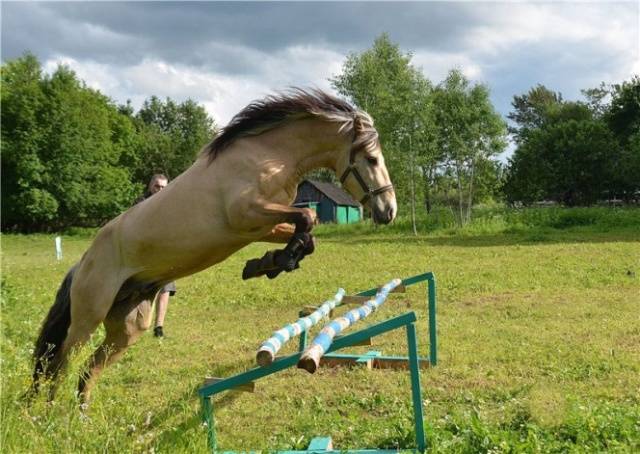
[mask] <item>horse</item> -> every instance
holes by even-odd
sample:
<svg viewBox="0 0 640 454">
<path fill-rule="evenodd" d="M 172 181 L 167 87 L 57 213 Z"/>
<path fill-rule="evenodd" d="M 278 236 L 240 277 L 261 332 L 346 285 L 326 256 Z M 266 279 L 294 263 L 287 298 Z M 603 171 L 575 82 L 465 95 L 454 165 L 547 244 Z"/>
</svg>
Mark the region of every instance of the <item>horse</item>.
<svg viewBox="0 0 640 454">
<path fill-rule="evenodd" d="M 397 209 L 395 194 L 385 163 L 376 129 L 370 115 L 323 91 L 294 88 L 250 103 L 233 118 L 209 144 L 205 145 L 192 165 L 157 194 L 133 206 L 101 228 L 86 252 L 67 274 L 42 325 L 34 349 L 34 370 L 30 393 L 36 394 L 43 379 L 50 383 L 49 399 L 53 399 L 60 372 L 67 364 L 70 353 L 87 342 L 100 323 L 105 324 L 105 338 L 89 360 L 80 376 L 77 390 L 82 406 L 88 403 L 93 386 L 104 368 L 118 360 L 150 326 L 152 302 L 159 289 L 169 282 L 198 272 L 221 262 L 235 252 L 253 242 L 287 243 L 284 249 L 269 251 L 260 259 L 249 260 L 243 272 L 243 279 L 266 275 L 271 278 L 298 267 L 298 261 L 314 251 L 315 243 L 311 233 L 315 219 L 314 210 L 292 207 L 300 180 L 309 171 L 320 168 L 333 169 L 348 193 L 364 205 L 368 203 L 375 223 L 386 224 L 394 219 Z"/>
</svg>

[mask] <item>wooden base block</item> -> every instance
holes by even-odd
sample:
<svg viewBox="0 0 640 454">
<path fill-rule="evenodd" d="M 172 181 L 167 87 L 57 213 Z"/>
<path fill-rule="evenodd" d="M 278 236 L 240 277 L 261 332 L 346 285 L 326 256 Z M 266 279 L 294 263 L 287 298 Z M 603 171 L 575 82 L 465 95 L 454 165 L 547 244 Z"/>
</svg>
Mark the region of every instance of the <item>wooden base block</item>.
<svg viewBox="0 0 640 454">
<path fill-rule="evenodd" d="M 344 367 L 365 366 L 368 370 L 372 369 L 373 365 L 373 358 L 368 358 L 364 360 L 359 359 L 355 358 L 346 358 L 326 357 L 322 357 L 320 361 L 320 367 Z"/>
<path fill-rule="evenodd" d="M 372 298 L 374 297 L 364 296 L 354 295 L 350 296 L 348 295 L 343 297 L 342 302 L 343 305 L 361 305 Z"/>
<path fill-rule="evenodd" d="M 407 358 L 397 357 L 399 358 L 363 354 L 362 356 L 354 355 L 339 357 L 330 356 L 321 358 L 320 366 L 331 367 L 350 367 L 364 365 L 369 369 L 382 369 L 409 370 L 410 366 Z M 426 369 L 430 367 L 430 362 L 426 359 L 419 359 L 419 369 Z"/>
<path fill-rule="evenodd" d="M 382 369 L 409 370 L 410 366 L 408 360 L 403 358 L 375 358 L 374 361 L 373 367 L 377 369 Z M 420 360 L 418 364 L 420 369 L 425 369 L 431 366 L 428 360 Z"/>
<path fill-rule="evenodd" d="M 299 317 L 305 317 L 310 315 L 317 310 L 319 306 L 304 306 L 302 310 L 299 311 Z M 334 313 L 334 309 L 331 309 L 329 313 L 329 318 L 333 318 Z"/>
</svg>

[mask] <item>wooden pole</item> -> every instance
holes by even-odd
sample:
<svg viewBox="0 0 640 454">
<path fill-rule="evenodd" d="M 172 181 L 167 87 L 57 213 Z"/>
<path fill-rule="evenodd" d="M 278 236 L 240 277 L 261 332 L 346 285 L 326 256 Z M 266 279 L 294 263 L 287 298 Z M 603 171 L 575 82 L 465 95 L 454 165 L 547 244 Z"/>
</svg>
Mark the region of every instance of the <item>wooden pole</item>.
<svg viewBox="0 0 640 454">
<path fill-rule="evenodd" d="M 375 296 L 360 307 L 347 312 L 345 315 L 334 320 L 324 327 L 312 342 L 302 355 L 298 363 L 298 367 L 306 370 L 311 373 L 315 372 L 319 366 L 321 357 L 327 352 L 333 341 L 336 336 L 359 320 L 366 318 L 368 316 L 384 303 L 389 293 L 403 282 L 399 279 L 394 279 L 379 290 Z"/>
<path fill-rule="evenodd" d="M 270 364 L 274 361 L 276 354 L 286 342 L 317 324 L 322 318 L 327 317 L 334 308 L 340 305 L 345 294 L 345 290 L 340 288 L 334 297 L 322 304 L 316 311 L 305 317 L 301 318 L 294 322 L 273 333 L 271 337 L 263 343 L 256 354 L 256 359 L 259 366 L 266 366 Z"/>
</svg>

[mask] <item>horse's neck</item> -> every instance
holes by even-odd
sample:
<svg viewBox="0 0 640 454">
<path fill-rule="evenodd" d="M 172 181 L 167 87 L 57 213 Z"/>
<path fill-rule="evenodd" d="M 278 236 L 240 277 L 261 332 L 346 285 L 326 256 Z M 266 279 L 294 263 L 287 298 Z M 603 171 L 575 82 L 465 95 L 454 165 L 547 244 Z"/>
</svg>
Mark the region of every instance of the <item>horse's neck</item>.
<svg viewBox="0 0 640 454">
<path fill-rule="evenodd" d="M 289 175 L 288 179 L 292 179 L 292 184 L 297 184 L 306 173 L 321 168 L 325 168 L 335 171 L 338 158 L 340 154 L 350 147 L 351 137 L 347 134 L 339 133 L 339 123 L 317 120 L 302 120 L 281 128 L 280 135 L 285 141 L 290 141 L 289 146 L 279 147 L 286 160 Z"/>
</svg>

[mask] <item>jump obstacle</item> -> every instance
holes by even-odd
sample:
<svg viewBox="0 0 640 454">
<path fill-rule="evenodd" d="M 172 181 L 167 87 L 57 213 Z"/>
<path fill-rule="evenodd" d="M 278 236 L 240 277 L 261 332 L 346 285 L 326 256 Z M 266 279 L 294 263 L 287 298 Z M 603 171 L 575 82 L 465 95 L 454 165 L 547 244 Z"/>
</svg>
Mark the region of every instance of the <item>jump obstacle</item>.
<svg viewBox="0 0 640 454">
<path fill-rule="evenodd" d="M 198 391 L 202 407 L 202 416 L 208 430 L 208 443 L 212 452 L 218 451 L 214 420 L 212 396 L 226 390 L 253 391 L 255 380 L 295 366 L 314 373 L 318 366 L 340 364 L 364 364 L 370 368 L 387 368 L 410 369 L 416 443 L 415 452 L 422 452 L 426 450 L 419 370 L 424 367 L 435 366 L 437 361 L 436 302 L 436 283 L 434 274 L 429 272 L 401 280 L 395 279 L 382 287 L 370 289 L 348 297 L 343 289 L 339 289 L 335 296 L 316 308 L 301 311 L 299 320 L 277 331 L 259 347 L 256 360 L 260 366 L 224 379 L 209 378 Z M 403 293 L 406 287 L 426 281 L 429 348 L 429 358 L 418 357 L 416 326 L 417 315 L 412 311 L 375 324 L 356 332 L 345 335 L 339 335 L 343 330 L 369 315 L 384 303 L 390 293 Z M 363 354 L 338 354 L 332 352 L 357 345 L 370 345 L 373 337 L 402 327 L 406 328 L 408 357 L 385 356 L 376 350 Z M 352 304 L 362 305 L 326 325 L 307 348 L 307 331 L 339 306 Z M 334 451 L 330 437 L 313 438 L 306 451 L 281 451 L 288 454 Z M 299 334 L 300 338 L 298 353 L 279 357 L 275 355 L 285 343 Z M 353 453 L 396 452 L 399 450 L 338 450 Z"/>
</svg>

